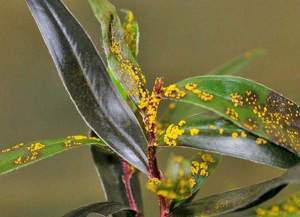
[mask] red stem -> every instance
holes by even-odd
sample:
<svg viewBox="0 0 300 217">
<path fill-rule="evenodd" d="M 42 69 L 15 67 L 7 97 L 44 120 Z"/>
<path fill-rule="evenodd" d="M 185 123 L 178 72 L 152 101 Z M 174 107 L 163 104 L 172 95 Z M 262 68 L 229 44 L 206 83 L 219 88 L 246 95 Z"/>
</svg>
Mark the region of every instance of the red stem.
<svg viewBox="0 0 300 217">
<path fill-rule="evenodd" d="M 160 180 L 161 176 L 160 172 L 158 168 L 156 154 L 156 148 L 155 144 L 156 140 L 155 132 L 154 134 L 151 130 L 148 134 L 148 168 L 150 176 L 150 178 L 156 178 Z M 167 217 L 169 208 L 167 200 L 163 197 L 162 196 L 158 196 L 160 212 L 160 217 Z M 157 97 L 161 97 L 162 93 L 163 82 L 162 79 L 158 79 L 155 83 L 153 90 L 155 93 Z"/>
<path fill-rule="evenodd" d="M 131 183 L 131 179 L 135 171 L 134 170 L 130 164 L 123 160 L 121 160 L 121 164 L 123 172 L 122 180 L 125 188 L 126 194 L 128 200 L 129 206 L 132 210 L 136 211 L 138 213 L 134 216 L 137 217 L 142 217 L 142 214 L 139 212 L 137 204 L 133 195 Z"/>
</svg>

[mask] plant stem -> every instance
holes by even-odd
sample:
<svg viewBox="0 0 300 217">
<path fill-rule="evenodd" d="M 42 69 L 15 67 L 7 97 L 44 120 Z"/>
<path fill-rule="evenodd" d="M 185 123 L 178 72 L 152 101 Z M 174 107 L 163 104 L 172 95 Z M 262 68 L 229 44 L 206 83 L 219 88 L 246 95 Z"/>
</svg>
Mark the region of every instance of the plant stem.
<svg viewBox="0 0 300 217">
<path fill-rule="evenodd" d="M 122 180 L 125 188 L 126 194 L 128 200 L 128 204 L 131 209 L 137 212 L 138 213 L 134 216 L 137 217 L 142 217 L 142 214 L 139 212 L 137 204 L 133 195 L 131 184 L 131 179 L 135 171 L 135 169 L 129 164 L 125 161 L 121 159 L 120 159 L 123 172 Z"/>
<path fill-rule="evenodd" d="M 156 154 L 156 137 L 154 128 L 157 126 L 153 126 L 153 130 L 152 128 L 148 133 L 148 167 L 150 178 L 156 178 L 160 180 L 161 178 L 161 174 L 158 168 Z M 158 196 L 159 205 L 160 211 L 160 217 L 167 217 L 168 215 L 168 204 L 167 199 L 161 196 Z M 161 98 L 162 89 L 163 85 L 163 80 L 161 79 L 157 79 L 154 84 L 153 91 L 155 93 L 156 97 Z"/>
</svg>

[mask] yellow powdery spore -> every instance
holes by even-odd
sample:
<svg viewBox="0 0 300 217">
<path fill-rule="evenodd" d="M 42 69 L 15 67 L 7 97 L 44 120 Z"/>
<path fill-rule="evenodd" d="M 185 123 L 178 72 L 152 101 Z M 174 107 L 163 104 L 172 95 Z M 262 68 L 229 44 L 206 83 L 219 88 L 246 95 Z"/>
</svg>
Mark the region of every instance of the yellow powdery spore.
<svg viewBox="0 0 300 217">
<path fill-rule="evenodd" d="M 0 153 L 5 153 L 13 151 L 19 149 L 24 146 L 24 143 L 19 143 L 21 144 L 17 144 L 11 147 L 0 150 Z"/>
<path fill-rule="evenodd" d="M 242 138 L 247 138 L 247 133 L 244 131 L 243 130 L 240 134 Z"/>
<path fill-rule="evenodd" d="M 157 186 L 162 182 L 158 179 L 156 178 L 152 178 L 150 179 L 149 179 L 147 183 L 147 187 L 150 191 L 155 192 L 157 188 Z"/>
<path fill-rule="evenodd" d="M 268 208 L 264 208 L 260 207 L 256 209 L 256 215 L 259 217 L 279 217 L 298 216 L 300 213 L 300 200 L 299 196 L 295 195 L 291 196 L 287 199 L 287 200 L 280 204 L 276 205 L 274 205 Z"/>
<path fill-rule="evenodd" d="M 181 121 L 177 124 L 173 124 L 169 125 L 165 133 L 164 138 L 164 142 L 169 146 L 175 146 L 177 145 L 177 141 L 178 137 L 184 134 L 184 130 L 179 127 L 182 127 L 185 123 L 185 121 Z"/>
<path fill-rule="evenodd" d="M 226 112 L 225 113 L 233 120 L 237 120 L 235 121 L 239 120 L 239 116 L 237 112 L 232 108 L 227 108 Z"/>
<path fill-rule="evenodd" d="M 192 128 L 191 130 L 190 128 L 190 134 L 191 136 L 195 136 L 199 134 L 200 130 L 196 128 Z"/>
<path fill-rule="evenodd" d="M 136 30 L 135 32 L 136 24 L 134 21 L 134 13 L 133 15 L 132 11 L 126 11 L 127 13 L 126 19 L 124 25 L 123 24 L 124 34 L 124 38 L 128 46 L 133 53 L 137 52 L 137 45 L 139 45 L 135 42 L 139 39 L 137 38 L 138 36 Z"/>
<path fill-rule="evenodd" d="M 209 163 L 205 162 L 192 161 L 191 171 L 192 175 L 199 175 L 204 177 L 208 176 L 208 164 Z"/>
<path fill-rule="evenodd" d="M 259 137 L 256 139 L 256 144 L 261 145 L 261 144 L 265 144 L 268 142 L 264 139 Z"/>
<path fill-rule="evenodd" d="M 235 107 L 242 106 L 243 106 L 244 102 L 243 101 L 243 97 L 238 93 L 234 93 L 230 95 L 231 99 L 232 102 Z"/>
<path fill-rule="evenodd" d="M 174 110 L 176 108 L 176 104 L 174 103 L 169 103 L 168 107 L 170 110 Z"/>
<path fill-rule="evenodd" d="M 165 97 L 170 98 L 178 99 L 183 98 L 186 94 L 186 93 L 178 88 L 176 84 L 172 84 L 168 86 L 163 88 L 163 92 Z"/>
<path fill-rule="evenodd" d="M 44 144 L 38 143 L 32 143 L 34 144 L 30 144 L 26 149 L 27 154 L 23 156 L 21 156 L 14 160 L 14 164 L 17 165 L 21 165 L 32 161 L 37 160 L 40 154 L 40 152 L 45 146 Z"/>
<path fill-rule="evenodd" d="M 192 90 L 193 93 L 199 97 L 197 98 L 199 98 L 203 101 L 207 102 L 208 101 L 212 101 L 214 97 L 213 95 L 204 91 L 197 89 Z"/>
<path fill-rule="evenodd" d="M 237 132 L 233 132 L 231 135 L 231 136 L 233 139 L 237 139 L 239 135 Z"/>
<path fill-rule="evenodd" d="M 192 91 L 196 89 L 197 88 L 197 84 L 193 83 L 188 83 L 185 85 L 185 89 L 189 91 Z"/>
<path fill-rule="evenodd" d="M 123 83 L 131 83 L 126 87 L 130 89 L 129 90 L 128 94 L 133 97 L 137 98 L 141 101 L 144 99 L 149 97 L 149 94 L 145 87 L 146 83 L 146 80 L 144 75 L 140 67 L 135 63 L 128 59 L 123 56 L 122 51 L 121 43 L 117 40 L 114 34 L 114 32 L 112 32 L 111 39 L 111 43 L 110 50 L 118 62 L 121 70 L 121 75 L 118 76 L 123 77 L 123 80 L 127 80 L 127 81 Z M 138 107 L 143 106 L 143 102 L 142 101 L 140 106 Z"/>
</svg>

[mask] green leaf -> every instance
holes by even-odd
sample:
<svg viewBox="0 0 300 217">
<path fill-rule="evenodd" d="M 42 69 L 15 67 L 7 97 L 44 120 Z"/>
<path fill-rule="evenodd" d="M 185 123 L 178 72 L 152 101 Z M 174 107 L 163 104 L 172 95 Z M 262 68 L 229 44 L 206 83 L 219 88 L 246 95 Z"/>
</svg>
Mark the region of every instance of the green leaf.
<svg viewBox="0 0 300 217">
<path fill-rule="evenodd" d="M 102 61 L 99 56 L 89 37 L 71 14 L 59 0 L 27 0 L 27 3 L 36 22 L 53 59 L 62 80 L 76 107 L 89 127 L 94 130 L 99 137 L 124 159 L 142 171 L 147 174 L 147 158 L 145 154 L 147 141 L 137 119 L 129 107 L 122 99 L 118 92 L 112 83 Z"/>
<path fill-rule="evenodd" d="M 300 109 L 298 105 L 274 91 L 265 86 L 250 80 L 238 77 L 228 76 L 201 76 L 190 78 L 177 83 L 178 87 L 182 90 L 187 87 L 186 96 L 176 100 L 205 108 L 212 111 L 225 118 L 231 121 L 240 127 L 245 129 L 256 135 L 266 139 L 285 148 L 298 155 L 300 152 Z"/>
<path fill-rule="evenodd" d="M 227 75 L 239 73 L 241 70 L 248 66 L 253 62 L 259 58 L 263 57 L 265 55 L 265 51 L 262 49 L 254 49 L 256 50 L 246 52 L 243 54 L 231 60 L 220 67 L 211 71 L 209 74 L 220 75 Z M 169 109 L 164 113 L 162 121 L 165 122 L 177 122 L 182 119 L 192 115 L 199 114 L 207 115 L 207 110 L 203 108 L 201 108 L 197 106 L 192 106 L 188 104 L 179 102 L 173 102 L 169 104 Z"/>
<path fill-rule="evenodd" d="M 243 54 L 231 60 L 220 67 L 217 68 L 211 71 L 209 74 L 218 75 L 230 75 L 238 73 L 254 61 L 264 56 L 265 56 L 265 50 L 261 49 L 254 49 L 256 50 L 246 52 Z"/>
<path fill-rule="evenodd" d="M 194 198 L 205 182 L 218 166 L 221 160 L 221 156 L 216 154 L 212 154 L 203 152 L 199 152 L 194 156 L 189 164 L 189 165 L 192 170 L 190 182 L 191 181 L 194 183 L 190 183 L 192 187 L 191 190 L 191 195 L 185 199 L 181 200 L 175 200 L 172 202 L 171 207 L 174 208 L 180 206 L 189 202 Z M 174 164 L 175 166 L 174 162 L 173 164 L 169 166 L 169 174 L 172 170 L 174 173 Z M 201 170 L 201 167 L 205 167 L 203 168 Z"/>
<path fill-rule="evenodd" d="M 177 142 L 177 146 L 197 149 L 234 157 L 239 158 L 274 167 L 286 169 L 297 164 L 300 160 L 298 156 L 285 149 L 270 142 L 265 141 L 252 134 L 247 133 L 242 129 L 230 122 L 218 117 L 210 116 L 196 115 L 186 119 L 186 124 L 180 128 L 184 130 L 184 134 L 178 137 Z M 191 135 L 191 129 L 195 129 L 199 130 L 199 135 Z M 161 144 L 163 144 L 164 133 L 160 138 Z M 266 144 L 256 144 L 261 142 Z"/>
<path fill-rule="evenodd" d="M 118 16 L 116 9 L 109 1 L 105 0 L 88 0 L 94 13 L 101 25 L 102 31 L 102 42 L 106 56 L 109 68 L 114 75 L 120 82 L 134 103 L 137 105 L 141 97 L 141 92 L 146 90 L 146 86 L 145 78 L 136 60 L 136 51 L 132 53 L 132 46 L 128 46 L 126 39 L 126 35 L 123 28 L 122 24 Z M 138 43 L 138 37 L 136 37 L 136 43 Z"/>
<path fill-rule="evenodd" d="M 136 58 L 137 58 L 139 50 L 139 41 L 140 35 L 139 26 L 136 20 L 135 19 L 133 12 L 129 10 L 124 10 L 123 8 L 122 13 L 123 11 L 126 15 L 125 20 L 123 23 L 124 34 L 125 40 L 127 43 L 128 47 L 134 56 Z"/>
<path fill-rule="evenodd" d="M 107 217 L 111 215 L 111 214 L 115 214 L 124 211 L 135 212 L 131 210 L 130 209 L 130 208 L 120 203 L 114 202 L 103 202 L 99 203 L 96 203 L 85 206 L 72 211 L 63 216 L 64 217 L 86 217 L 93 213 L 95 214 L 99 214 L 102 217 Z"/>
<path fill-rule="evenodd" d="M 99 139 L 93 137 L 89 137 L 83 136 L 77 135 L 79 136 L 70 136 L 63 139 L 58 139 L 37 141 L 30 143 L 22 143 L 11 146 L 0 150 L 0 175 L 2 175 L 14 171 L 18 169 L 32 164 L 44 159 L 51 157 L 68 150 L 85 145 L 95 145 L 103 152 L 109 153 L 108 147 Z"/>
<path fill-rule="evenodd" d="M 266 201 L 273 197 L 283 189 L 286 185 L 291 184 L 300 184 L 300 163 L 294 167 L 290 169 L 283 175 L 274 179 L 253 185 L 235 190 L 230 191 L 219 194 L 213 195 L 184 205 L 176 208 L 172 212 L 172 216 L 184 217 L 207 216 L 219 216 L 227 213 L 249 209 L 256 206 L 261 203 Z"/>
</svg>

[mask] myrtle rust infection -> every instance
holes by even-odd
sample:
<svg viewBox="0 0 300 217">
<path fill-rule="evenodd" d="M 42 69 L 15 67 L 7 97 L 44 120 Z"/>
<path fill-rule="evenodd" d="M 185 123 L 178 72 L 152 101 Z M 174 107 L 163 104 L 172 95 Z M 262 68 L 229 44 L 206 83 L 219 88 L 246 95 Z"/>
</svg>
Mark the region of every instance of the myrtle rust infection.
<svg viewBox="0 0 300 217">
<path fill-rule="evenodd" d="M 297 195 L 292 195 L 285 201 L 279 204 L 272 205 L 272 206 L 268 208 L 264 208 L 260 207 L 256 209 L 256 215 L 259 217 L 270 217 L 268 216 L 277 217 L 297 216 L 300 214 L 300 197 Z"/>
<path fill-rule="evenodd" d="M 123 54 L 126 53 L 125 48 L 122 46 L 121 41 L 122 40 L 114 28 L 116 20 L 115 20 L 113 15 L 111 15 L 111 20 L 109 28 L 110 51 L 117 61 L 118 62 L 119 72 L 116 76 L 121 80 L 128 90 L 129 95 L 136 103 L 141 99 L 149 97 L 149 93 L 146 89 L 145 84 L 146 86 L 146 80 L 144 75 L 141 69 L 138 64 L 134 62 L 127 57 Z"/>
<path fill-rule="evenodd" d="M 169 146 L 176 146 L 177 144 L 177 140 L 179 137 L 179 136 L 183 135 L 185 131 L 185 130 L 181 127 L 187 123 L 183 120 L 182 120 L 177 124 L 172 124 L 167 127 L 164 137 L 164 142 Z"/>
<path fill-rule="evenodd" d="M 293 102 L 276 93 L 272 92 L 267 96 L 266 104 L 260 112 L 264 114 L 261 118 L 264 124 L 264 128 L 267 134 L 271 136 L 276 142 L 282 145 L 290 150 L 299 154 L 300 150 L 300 139 L 299 135 L 300 129 L 299 131 L 300 125 L 300 108 Z M 266 113 L 263 112 L 266 110 Z"/>
<path fill-rule="evenodd" d="M 23 147 L 24 145 L 24 143 L 19 143 L 21 144 L 17 144 L 11 147 L 0 150 L 0 153 L 5 153 L 17 150 Z"/>
<path fill-rule="evenodd" d="M 227 116 L 228 115 L 232 120 L 237 121 L 239 120 L 239 115 L 236 111 L 235 109 L 231 108 L 227 108 L 225 112 Z"/>
<path fill-rule="evenodd" d="M 135 20 L 134 13 L 133 15 L 132 11 L 126 11 L 127 13 L 126 19 L 123 25 L 124 33 L 124 39 L 126 42 L 129 48 L 135 56 L 136 53 L 137 55 L 138 47 L 138 42 L 137 44 L 138 38 L 138 33 L 136 30 L 136 28 L 138 28 L 136 23 Z"/>
<path fill-rule="evenodd" d="M 101 140 L 95 137 L 89 137 L 82 135 L 76 135 L 74 136 L 69 136 L 65 138 L 63 143 L 66 148 L 70 148 L 79 146 L 83 144 L 83 141 L 90 140 L 94 140 L 92 141 L 98 142 Z"/>
<path fill-rule="evenodd" d="M 213 100 L 214 96 L 211 94 L 207 92 L 201 90 L 196 87 L 199 86 L 195 83 L 187 83 L 185 86 L 185 88 L 186 90 L 191 92 L 197 96 L 197 97 L 203 101 L 205 101 L 205 102 Z"/>
<path fill-rule="evenodd" d="M 185 160 L 182 156 L 173 156 L 171 159 L 172 168 L 176 168 L 176 174 L 171 175 L 167 173 L 165 177 L 160 180 L 153 178 L 148 181 L 147 188 L 151 191 L 159 195 L 171 200 L 180 200 L 188 198 L 192 195 L 192 188 L 196 185 L 196 181 L 191 174 L 191 170 L 192 166 L 191 166 L 189 161 Z"/>
<path fill-rule="evenodd" d="M 270 138 L 276 143 L 290 150 L 295 153 L 299 154 L 300 150 L 300 135 L 299 137 L 300 129 L 300 108 L 293 102 L 274 92 L 270 92 L 267 96 L 264 103 L 259 103 L 258 96 L 253 90 L 248 90 L 243 94 L 237 93 L 233 93 L 230 95 L 232 103 L 234 107 L 246 107 L 251 110 L 252 116 L 248 118 L 242 123 L 244 127 L 250 131 L 262 130 L 266 136 Z M 232 108 L 227 108 L 226 113 L 232 120 L 237 121 L 238 119 L 238 113 Z M 258 144 L 264 144 L 267 142 L 260 137 L 257 141 Z"/>
<path fill-rule="evenodd" d="M 25 150 L 26 152 L 24 156 L 21 156 L 16 159 L 15 159 L 13 163 L 16 165 L 20 165 L 36 160 L 40 157 L 41 152 L 45 147 L 45 145 L 41 143 L 34 143 L 27 146 L 26 146 Z"/>
</svg>

